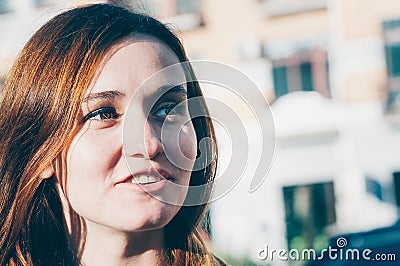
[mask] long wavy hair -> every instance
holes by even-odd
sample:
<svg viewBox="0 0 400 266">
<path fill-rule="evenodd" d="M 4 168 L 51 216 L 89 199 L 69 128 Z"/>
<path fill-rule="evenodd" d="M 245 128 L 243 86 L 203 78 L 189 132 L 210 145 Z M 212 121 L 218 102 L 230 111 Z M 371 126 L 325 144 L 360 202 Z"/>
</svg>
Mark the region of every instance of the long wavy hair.
<svg viewBox="0 0 400 266">
<path fill-rule="evenodd" d="M 57 171 L 51 178 L 44 179 L 40 176 L 49 166 L 58 167 L 64 150 L 69 144 L 78 130 L 77 119 L 85 93 L 94 80 L 111 48 L 135 34 L 143 34 L 151 36 L 163 42 L 173 50 L 182 63 L 188 60 L 180 41 L 166 25 L 147 15 L 133 12 L 122 7 L 108 4 L 95 4 L 72 9 L 56 16 L 39 29 L 26 44 L 14 64 L 1 94 L 0 107 L 0 265 L 79 265 L 85 239 L 85 227 L 76 213 L 72 211 L 70 218 L 73 231 L 79 233 L 75 240 L 71 239 L 57 185 L 65 177 Z M 213 265 L 218 264 L 217 260 L 208 252 L 198 232 L 198 226 L 207 208 L 207 203 L 196 206 L 183 206 L 172 220 L 165 228 L 165 251 L 173 265 Z M 190 185 L 200 185 L 213 181 L 215 175 L 217 156 L 217 146 L 206 144 L 207 161 L 212 162 L 201 170 L 192 172 Z M 192 119 L 196 133 L 198 148 L 202 138 L 210 138 L 216 143 L 213 128 L 204 99 L 189 107 L 203 110 L 203 116 Z M 188 97 L 203 97 L 198 82 L 188 82 Z M 201 194 L 202 202 L 207 202 L 211 192 L 209 188 Z M 189 69 L 189 73 L 194 76 L 193 70 Z"/>
</svg>

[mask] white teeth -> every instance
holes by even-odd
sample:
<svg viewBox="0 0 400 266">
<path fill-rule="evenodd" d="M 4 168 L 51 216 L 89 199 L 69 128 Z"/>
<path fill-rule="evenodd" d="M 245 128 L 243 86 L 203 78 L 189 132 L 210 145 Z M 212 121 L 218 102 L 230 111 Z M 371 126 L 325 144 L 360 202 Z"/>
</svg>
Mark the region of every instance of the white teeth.
<svg viewBox="0 0 400 266">
<path fill-rule="evenodd" d="M 152 183 L 153 182 L 157 182 L 158 180 L 156 177 L 152 176 L 148 176 L 148 182 Z"/>
<path fill-rule="evenodd" d="M 132 178 L 131 182 L 135 184 L 145 184 L 154 183 L 160 181 L 161 179 L 160 177 L 144 175 L 139 175 L 141 176 L 136 176 Z"/>
<path fill-rule="evenodd" d="M 148 183 L 148 176 L 142 175 L 139 177 L 140 182 L 139 180 L 140 185 L 141 184 Z"/>
</svg>

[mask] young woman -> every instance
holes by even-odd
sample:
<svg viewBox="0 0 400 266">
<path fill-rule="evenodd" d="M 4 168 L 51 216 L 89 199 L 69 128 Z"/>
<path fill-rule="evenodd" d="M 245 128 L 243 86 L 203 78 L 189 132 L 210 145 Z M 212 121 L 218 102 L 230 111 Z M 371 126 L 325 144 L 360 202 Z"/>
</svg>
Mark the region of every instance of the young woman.
<svg viewBox="0 0 400 266">
<path fill-rule="evenodd" d="M 134 13 L 123 8 L 106 4 L 98 4 L 75 8 L 56 16 L 35 33 L 22 50 L 11 71 L 2 94 L 0 105 L 0 265 L 222 265 L 221 261 L 208 252 L 198 233 L 198 225 L 206 210 L 211 191 L 206 188 L 199 196 L 200 206 L 187 206 L 183 203 L 188 195 L 187 189 L 174 190 L 175 186 L 190 187 L 209 183 L 214 179 L 217 155 L 216 146 L 205 143 L 201 150 L 209 163 L 199 170 L 191 171 L 200 151 L 200 141 L 204 138 L 210 138 L 216 143 L 212 124 L 198 83 L 191 81 L 194 76 L 189 64 L 184 64 L 171 75 L 161 74 L 153 86 L 140 86 L 151 76 L 170 66 L 188 60 L 179 40 L 165 25 L 146 15 Z M 162 128 L 165 123 L 173 124 L 183 120 L 178 136 L 169 134 L 172 141 L 162 141 Z M 187 160 L 180 165 L 168 160 L 167 152 L 176 150 L 174 138 Z M 190 112 L 195 109 L 204 115 L 191 118 Z M 174 84 L 176 78 L 189 81 L 179 85 Z M 190 103 L 189 98 L 201 99 Z M 130 136 L 126 142 L 123 133 Z"/>
</svg>

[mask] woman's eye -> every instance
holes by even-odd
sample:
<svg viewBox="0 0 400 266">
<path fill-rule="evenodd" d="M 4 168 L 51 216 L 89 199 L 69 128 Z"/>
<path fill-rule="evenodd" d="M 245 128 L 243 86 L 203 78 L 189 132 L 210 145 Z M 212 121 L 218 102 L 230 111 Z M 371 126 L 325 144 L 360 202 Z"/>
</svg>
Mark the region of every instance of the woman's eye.
<svg viewBox="0 0 400 266">
<path fill-rule="evenodd" d="M 109 107 L 105 107 L 96 110 L 90 113 L 83 118 L 83 121 L 92 120 L 100 121 L 105 120 L 114 120 L 119 118 L 120 116 L 115 109 L 116 108 Z"/>
<path fill-rule="evenodd" d="M 153 116 L 157 118 L 164 119 L 168 116 L 174 116 L 172 115 L 182 114 L 183 110 L 182 109 L 184 108 L 183 104 L 172 103 L 168 103 L 161 106 L 153 113 Z"/>
<path fill-rule="evenodd" d="M 177 103 L 170 103 L 165 105 L 164 105 L 159 108 L 154 114 L 155 117 L 165 117 L 171 113 L 174 108 L 175 108 L 176 104 Z"/>
</svg>

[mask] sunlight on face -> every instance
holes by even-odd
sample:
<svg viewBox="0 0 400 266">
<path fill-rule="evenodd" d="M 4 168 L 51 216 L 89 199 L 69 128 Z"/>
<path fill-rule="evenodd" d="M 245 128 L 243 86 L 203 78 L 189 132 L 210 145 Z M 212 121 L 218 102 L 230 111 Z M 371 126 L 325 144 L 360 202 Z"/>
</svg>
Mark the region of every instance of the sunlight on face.
<svg viewBox="0 0 400 266">
<path fill-rule="evenodd" d="M 67 154 L 67 197 L 73 209 L 88 222 L 92 222 L 118 231 L 138 231 L 156 229 L 165 226 L 176 214 L 180 207 L 164 203 L 145 192 L 137 182 L 142 183 L 145 188 L 161 198 L 172 191 L 168 188 L 172 183 L 188 186 L 191 172 L 179 168 L 169 162 L 164 152 L 165 145 L 161 141 L 161 128 L 170 111 L 174 106 L 187 100 L 187 92 L 185 84 L 177 86 L 160 96 L 155 103 L 149 106 L 150 98 L 156 96 L 160 87 L 175 84 L 177 78 L 184 80 L 183 70 L 173 76 L 165 76 L 159 80 L 159 84 L 139 90 L 140 85 L 150 76 L 168 66 L 179 63 L 178 58 L 168 46 L 150 37 L 146 37 L 139 40 L 133 40 L 115 52 L 107 62 L 99 77 L 91 90 L 87 92 L 82 105 L 83 116 L 80 122 L 83 127 L 73 140 Z M 187 122 L 179 135 L 179 146 L 188 158 L 194 159 L 196 155 L 196 139 L 193 123 Z M 123 143 L 123 124 L 129 119 L 129 133 L 132 140 L 126 148 Z M 187 191 L 182 190 L 174 196 L 177 203 L 183 203 Z M 187 106 L 178 115 L 189 117 Z M 126 116 L 127 109 L 131 102 L 130 115 Z M 129 169 L 124 157 L 129 160 Z M 145 110 L 150 110 L 148 118 Z"/>
</svg>

